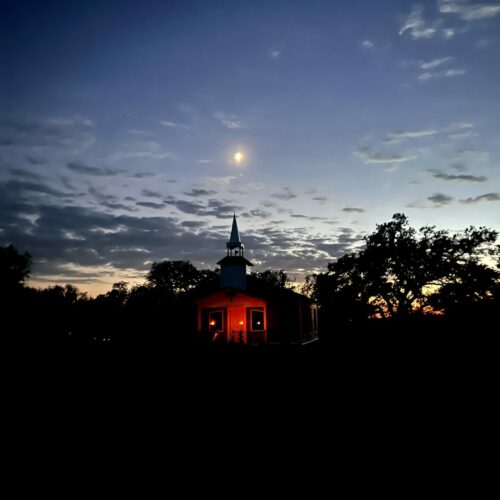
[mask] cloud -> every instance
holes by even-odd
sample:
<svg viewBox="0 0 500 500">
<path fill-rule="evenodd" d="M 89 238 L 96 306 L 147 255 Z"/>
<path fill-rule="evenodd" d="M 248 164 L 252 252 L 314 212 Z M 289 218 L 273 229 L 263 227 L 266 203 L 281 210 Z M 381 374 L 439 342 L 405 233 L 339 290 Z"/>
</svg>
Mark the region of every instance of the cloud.
<svg viewBox="0 0 500 500">
<path fill-rule="evenodd" d="M 396 155 L 389 155 L 380 153 L 376 153 L 372 152 L 367 148 L 361 148 L 352 153 L 359 157 L 367 164 L 388 164 L 403 163 L 417 159 L 419 155 L 411 155 L 403 156 L 395 154 Z"/>
<path fill-rule="evenodd" d="M 371 49 L 375 47 L 375 45 L 372 41 L 368 40 L 363 40 L 365 41 L 361 42 L 361 47 L 364 49 Z"/>
<path fill-rule="evenodd" d="M 461 163 L 452 163 L 454 164 L 450 164 L 450 167 L 458 171 L 463 172 L 467 171 L 468 169 L 466 166 Z"/>
<path fill-rule="evenodd" d="M 28 119 L 16 117 L 18 118 L 8 118 L 0 121 L 0 145 L 6 146 L 43 149 L 52 148 L 56 148 L 59 150 L 65 150 L 78 151 L 87 148 L 95 142 L 95 137 L 92 129 L 93 123 L 89 120 L 84 118 L 78 117 L 71 119 Z M 29 154 L 26 159 L 33 164 L 34 159 L 36 163 L 37 156 Z"/>
<path fill-rule="evenodd" d="M 130 144 L 126 144 L 118 151 L 111 155 L 110 160 L 111 162 L 115 162 L 123 160 L 140 158 L 153 160 L 166 159 L 175 160 L 178 158 L 173 153 L 166 151 L 162 145 L 155 141 L 150 140 L 148 141 L 137 141 Z"/>
<path fill-rule="evenodd" d="M 470 197 L 465 199 L 461 199 L 459 203 L 468 204 L 472 204 L 477 203 L 483 201 L 493 202 L 500 201 L 500 194 L 498 193 L 485 193 L 487 194 L 480 195 L 476 197 Z"/>
<path fill-rule="evenodd" d="M 43 158 L 30 156 L 26 156 L 26 158 L 27 162 L 31 164 L 36 166 L 45 164 L 49 161 Z"/>
<path fill-rule="evenodd" d="M 393 142 L 408 139 L 418 138 L 432 136 L 438 134 L 439 131 L 435 129 L 421 129 L 423 130 L 405 131 L 397 132 L 393 133 L 389 133 L 385 136 L 387 138 L 385 142 Z"/>
<path fill-rule="evenodd" d="M 365 212 L 365 209 L 361 208 L 353 207 L 346 207 L 341 210 L 348 213 L 361 213 Z"/>
<path fill-rule="evenodd" d="M 456 33 L 456 30 L 452 28 L 447 28 L 442 30 L 442 35 L 444 39 L 448 40 L 454 37 Z"/>
<path fill-rule="evenodd" d="M 269 57 L 273 59 L 276 59 L 280 57 L 281 55 L 281 51 L 277 50 L 273 50 L 269 53 Z"/>
<path fill-rule="evenodd" d="M 8 171 L 13 175 L 20 177 L 36 181 L 41 181 L 45 178 L 43 176 L 37 173 L 36 173 L 22 169 L 14 168 L 12 168 Z"/>
<path fill-rule="evenodd" d="M 262 218 L 266 219 L 272 216 L 273 215 L 269 212 L 261 209 L 254 209 L 247 212 L 240 213 L 242 217 L 251 218 Z"/>
<path fill-rule="evenodd" d="M 180 211 L 191 215 L 206 216 L 211 216 L 222 219 L 231 217 L 235 213 L 241 213 L 245 210 L 240 206 L 229 200 L 209 199 L 206 204 L 179 199 L 169 195 L 164 201 L 165 203 L 173 206 Z"/>
<path fill-rule="evenodd" d="M 450 203 L 454 200 L 454 198 L 444 194 L 440 193 L 436 193 L 426 199 L 430 201 L 435 205 L 439 207 L 442 206 L 446 205 Z"/>
<path fill-rule="evenodd" d="M 468 72 L 464 69 L 451 69 L 449 70 L 431 73 L 429 72 L 423 73 L 417 77 L 419 80 L 424 82 L 428 81 L 432 79 L 439 79 L 465 75 Z"/>
<path fill-rule="evenodd" d="M 162 197 L 161 193 L 157 191 L 153 191 L 148 189 L 143 189 L 141 193 L 142 195 L 146 197 L 157 198 L 162 198 Z"/>
<path fill-rule="evenodd" d="M 448 77 L 459 76 L 466 74 L 467 71 L 464 69 L 449 69 L 451 70 L 446 70 L 444 73 L 444 77 Z"/>
<path fill-rule="evenodd" d="M 462 20 L 469 21 L 473 21 L 493 17 L 500 13 L 500 4 L 470 4 L 468 0 L 438 0 L 438 8 L 439 12 L 447 14 L 457 14 Z"/>
<path fill-rule="evenodd" d="M 181 226 L 189 228 L 198 228 L 202 227 L 206 225 L 206 222 L 204 221 L 200 221 L 188 220 L 186 221 L 182 221 L 180 224 Z"/>
<path fill-rule="evenodd" d="M 129 212 L 133 212 L 137 211 L 137 209 L 128 205 L 112 201 L 105 200 L 100 202 L 100 206 L 101 206 L 114 210 L 124 210 Z"/>
<path fill-rule="evenodd" d="M 128 132 L 129 133 L 133 135 L 145 136 L 150 135 L 151 135 L 151 132 L 147 131 L 148 130 L 134 129 L 129 129 Z"/>
<path fill-rule="evenodd" d="M 11 194 L 23 199 L 34 193 L 36 194 L 49 195 L 58 198 L 70 197 L 72 193 L 66 193 L 39 182 L 20 180 L 10 180 L 3 184 L 4 188 L 8 189 Z"/>
<path fill-rule="evenodd" d="M 443 130 L 447 132 L 456 130 L 473 128 L 475 126 L 473 123 L 467 122 L 463 121 L 465 122 L 455 122 L 450 125 L 446 128 Z"/>
<path fill-rule="evenodd" d="M 177 123 L 170 121 L 160 121 L 160 124 L 165 127 L 172 128 L 177 128 L 186 129 L 186 130 L 191 128 L 189 125 Z"/>
<path fill-rule="evenodd" d="M 196 161 L 198 162 L 196 163 L 201 164 L 208 164 L 212 163 L 212 159 L 200 159 Z"/>
<path fill-rule="evenodd" d="M 181 221 L 175 217 L 139 215 L 135 213 L 120 213 L 103 210 L 103 206 L 88 208 L 63 203 L 34 203 L 33 197 L 28 201 L 9 185 L 0 182 L 0 227 L 5 229 L 0 235 L 0 245 L 13 244 L 21 251 L 29 251 L 33 256 L 33 279 L 50 283 L 59 280 L 78 283 L 116 281 L 115 276 L 143 276 L 154 260 L 188 258 L 198 267 L 212 267 L 225 253 L 225 243 L 229 235 L 234 205 L 226 200 L 212 200 L 205 205 L 195 204 L 205 212 L 217 212 L 221 217 L 225 214 L 222 224 L 209 228 L 207 222 L 196 217 Z M 342 255 L 360 244 L 362 236 L 344 228 L 329 237 L 312 232 L 306 228 L 279 229 L 278 224 L 269 223 L 254 233 L 240 223 L 240 232 L 252 259 L 261 268 L 286 268 L 288 272 L 301 276 L 306 273 L 324 270 L 329 260 Z M 247 216 L 268 219 L 264 211 L 246 211 Z"/>
<path fill-rule="evenodd" d="M 156 176 L 157 174 L 153 172 L 140 172 L 130 175 L 130 177 L 135 179 L 139 179 Z"/>
<path fill-rule="evenodd" d="M 146 202 L 136 202 L 136 205 L 149 208 L 158 209 L 164 208 L 166 206 L 164 203 Z"/>
<path fill-rule="evenodd" d="M 477 137 L 479 134 L 476 132 L 470 131 L 465 132 L 456 134 L 449 134 L 448 137 L 449 138 L 453 140 L 460 140 L 473 137 Z"/>
<path fill-rule="evenodd" d="M 290 188 L 286 187 L 285 186 L 284 191 L 285 192 L 272 194 L 271 196 L 277 199 L 288 201 L 294 199 L 298 197 L 298 195 L 293 192 Z"/>
<path fill-rule="evenodd" d="M 68 169 L 79 174 L 87 175 L 92 176 L 115 176 L 125 172 L 124 170 L 120 170 L 111 168 L 103 167 L 95 167 L 87 166 L 81 163 L 74 162 L 70 162 L 65 165 Z"/>
<path fill-rule="evenodd" d="M 313 197 L 312 200 L 315 201 L 319 202 L 321 204 L 326 203 L 324 202 L 328 201 L 328 197 L 324 196 L 315 196 L 317 197 Z"/>
<path fill-rule="evenodd" d="M 457 181 L 479 182 L 477 183 L 485 182 L 489 179 L 484 176 L 476 176 L 468 174 L 448 174 L 438 171 L 429 170 L 433 175 L 433 177 L 441 180 L 450 181 L 459 180 Z"/>
<path fill-rule="evenodd" d="M 217 191 L 198 188 L 194 188 L 190 191 L 184 193 L 185 195 L 193 197 L 197 197 L 210 196 L 217 194 Z"/>
<path fill-rule="evenodd" d="M 446 63 L 454 61 L 454 58 L 450 56 L 446 57 L 432 60 L 427 62 L 421 61 L 419 64 L 420 68 L 424 70 L 433 69 Z"/>
<path fill-rule="evenodd" d="M 413 7 L 413 8 L 399 32 L 399 35 L 403 35 L 407 31 L 409 32 L 411 37 L 416 40 L 422 38 L 428 39 L 433 37 L 436 33 L 441 20 L 436 20 L 431 26 L 425 22 L 422 15 L 423 13 L 423 9 L 422 5 L 418 4 Z"/>
<path fill-rule="evenodd" d="M 238 129 L 243 127 L 242 122 L 238 118 L 238 117 L 234 115 L 230 115 L 223 111 L 218 111 L 212 115 L 218 120 L 226 127 L 232 129 Z"/>
<path fill-rule="evenodd" d="M 328 219 L 325 217 L 313 216 L 309 216 L 301 214 L 291 214 L 290 216 L 291 218 L 304 219 L 312 221 L 317 221 L 324 220 Z"/>
</svg>

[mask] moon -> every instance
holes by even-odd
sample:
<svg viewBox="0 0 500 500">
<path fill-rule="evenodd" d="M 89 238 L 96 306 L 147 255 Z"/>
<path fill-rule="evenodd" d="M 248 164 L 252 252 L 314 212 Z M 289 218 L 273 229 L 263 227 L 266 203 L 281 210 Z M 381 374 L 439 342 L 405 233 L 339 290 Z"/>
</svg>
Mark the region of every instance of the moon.
<svg viewBox="0 0 500 500">
<path fill-rule="evenodd" d="M 244 161 L 245 157 L 243 152 L 239 151 L 235 152 L 233 157 L 234 161 L 236 164 L 240 164 Z"/>
</svg>

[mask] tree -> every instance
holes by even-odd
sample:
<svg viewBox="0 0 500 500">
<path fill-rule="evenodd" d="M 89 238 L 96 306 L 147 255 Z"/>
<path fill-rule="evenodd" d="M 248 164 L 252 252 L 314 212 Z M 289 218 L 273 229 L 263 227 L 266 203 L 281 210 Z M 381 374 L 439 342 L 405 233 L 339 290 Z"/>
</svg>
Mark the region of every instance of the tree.
<svg viewBox="0 0 500 500">
<path fill-rule="evenodd" d="M 22 287 L 25 280 L 30 276 L 31 256 L 29 253 L 20 254 L 12 245 L 5 247 L 0 247 L 0 286 L 3 291 L 11 291 Z"/>
<path fill-rule="evenodd" d="M 124 281 L 120 281 L 113 284 L 111 290 L 105 294 L 106 299 L 116 306 L 123 307 L 126 303 L 129 297 L 128 283 Z"/>
<path fill-rule="evenodd" d="M 214 271 L 206 270 L 199 270 L 192 264 L 188 261 L 170 261 L 154 262 L 147 276 L 148 285 L 169 296 L 174 297 L 179 295 L 198 286 L 215 280 L 217 275 Z"/>
<path fill-rule="evenodd" d="M 259 287 L 268 287 L 278 289 L 290 288 L 293 283 L 293 281 L 287 274 L 283 269 L 275 271 L 271 270 L 267 270 L 262 272 L 252 272 L 248 277 L 248 281 L 251 286 Z"/>
<path fill-rule="evenodd" d="M 482 300 L 487 298 L 490 290 L 498 278 L 499 273 L 485 264 L 482 259 L 487 256 L 498 256 L 500 250 L 494 244 L 497 237 L 497 232 L 482 227 L 477 229 L 472 226 L 461 233 L 451 234 L 447 231 L 438 230 L 433 226 L 426 226 L 417 231 L 409 226 L 408 218 L 403 214 L 395 214 L 390 222 L 378 225 L 373 233 L 365 238 L 365 248 L 357 253 L 348 254 L 328 265 L 328 273 L 316 276 L 314 290 L 316 297 L 320 302 L 329 306 L 348 303 L 352 306 L 346 309 L 352 313 L 393 317 L 405 317 L 413 313 L 425 311 L 429 306 L 448 308 L 452 297 L 467 296 Z"/>
</svg>

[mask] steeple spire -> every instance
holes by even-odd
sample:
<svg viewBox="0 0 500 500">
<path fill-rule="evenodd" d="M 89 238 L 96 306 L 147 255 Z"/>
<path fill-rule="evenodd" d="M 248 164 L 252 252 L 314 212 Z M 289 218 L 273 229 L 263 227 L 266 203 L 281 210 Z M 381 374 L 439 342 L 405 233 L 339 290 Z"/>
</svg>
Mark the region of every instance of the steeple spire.
<svg viewBox="0 0 500 500">
<path fill-rule="evenodd" d="M 217 263 L 221 266 L 221 287 L 224 288 L 229 287 L 244 290 L 246 289 L 246 267 L 254 265 L 243 256 L 244 250 L 244 246 L 241 241 L 239 233 L 235 213 L 233 217 L 232 227 L 229 241 L 226 243 L 227 255 Z"/>
<path fill-rule="evenodd" d="M 239 233 L 237 223 L 236 216 L 234 213 L 233 218 L 231 233 L 230 238 L 226 245 L 228 251 L 228 255 L 243 255 L 244 246 L 241 241 Z"/>
</svg>

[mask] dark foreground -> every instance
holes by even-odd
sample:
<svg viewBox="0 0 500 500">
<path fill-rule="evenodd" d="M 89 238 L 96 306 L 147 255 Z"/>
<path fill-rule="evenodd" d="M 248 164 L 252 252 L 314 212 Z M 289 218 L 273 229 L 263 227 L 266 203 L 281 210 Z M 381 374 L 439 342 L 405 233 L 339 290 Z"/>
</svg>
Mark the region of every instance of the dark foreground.
<svg viewBox="0 0 500 500">
<path fill-rule="evenodd" d="M 177 387 L 190 382 L 208 387 L 241 387 L 258 383 L 263 384 L 262 389 L 275 383 L 283 386 L 310 388 L 326 383 L 341 389 L 356 383 L 360 389 L 377 383 L 382 386 L 439 382 L 452 384 L 462 381 L 466 386 L 476 380 L 485 386 L 496 377 L 496 334 L 492 326 L 476 324 L 438 322 L 430 324 L 372 323 L 359 327 L 324 333 L 318 341 L 303 345 L 267 345 L 259 346 L 221 345 L 196 341 L 187 336 L 184 341 L 168 341 L 168 334 L 125 339 L 100 337 L 75 338 L 70 335 L 61 335 L 55 338 L 45 337 L 5 343 L 2 355 L 6 363 L 13 362 L 14 370 L 9 376 L 32 375 L 36 377 L 52 373 L 56 379 L 75 377 L 84 380 L 118 381 L 135 380 L 150 385 Z"/>
</svg>

